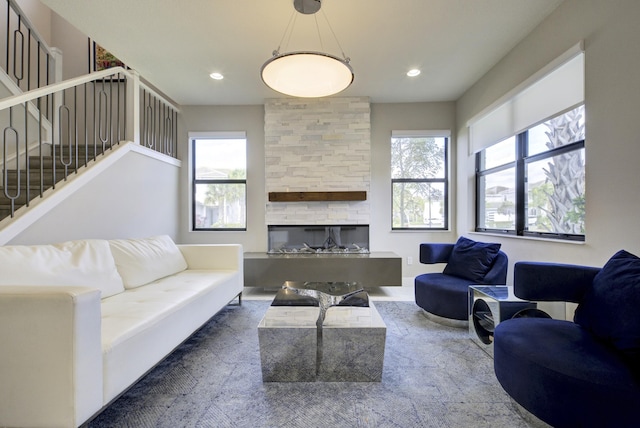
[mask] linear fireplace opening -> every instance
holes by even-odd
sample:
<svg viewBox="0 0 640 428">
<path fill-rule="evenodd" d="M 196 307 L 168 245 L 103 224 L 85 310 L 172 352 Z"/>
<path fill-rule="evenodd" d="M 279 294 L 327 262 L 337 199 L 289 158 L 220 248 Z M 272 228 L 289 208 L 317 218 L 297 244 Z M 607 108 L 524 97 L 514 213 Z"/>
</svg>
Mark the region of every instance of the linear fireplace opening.
<svg viewBox="0 0 640 428">
<path fill-rule="evenodd" d="M 369 225 L 268 225 L 268 254 L 312 254 L 316 253 L 361 254 L 369 254 Z"/>
</svg>

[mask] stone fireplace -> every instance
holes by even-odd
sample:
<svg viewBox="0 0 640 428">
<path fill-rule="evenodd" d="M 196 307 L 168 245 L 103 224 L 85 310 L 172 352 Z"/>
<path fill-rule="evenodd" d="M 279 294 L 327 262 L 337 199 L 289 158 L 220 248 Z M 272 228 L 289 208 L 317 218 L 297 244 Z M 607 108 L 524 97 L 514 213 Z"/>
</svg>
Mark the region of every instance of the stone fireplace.
<svg viewBox="0 0 640 428">
<path fill-rule="evenodd" d="M 370 191 L 371 176 L 370 103 L 367 97 L 330 97 L 318 99 L 288 98 L 265 100 L 265 192 L 270 196 L 266 205 L 265 222 L 268 226 L 269 251 L 244 253 L 244 282 L 246 287 L 280 288 L 286 281 L 355 282 L 366 288 L 384 286 L 401 286 L 401 257 L 391 252 L 371 252 L 369 246 L 370 202 L 366 196 Z"/>
<path fill-rule="evenodd" d="M 365 192 L 369 195 L 371 154 L 370 131 L 370 105 L 368 97 L 352 97 L 338 98 L 331 97 L 319 99 L 287 98 L 265 100 L 265 193 L 278 192 L 282 193 L 305 192 Z M 370 205 L 368 200 L 348 201 L 317 201 L 267 202 L 265 224 L 270 225 L 335 225 L 370 224 Z"/>
</svg>

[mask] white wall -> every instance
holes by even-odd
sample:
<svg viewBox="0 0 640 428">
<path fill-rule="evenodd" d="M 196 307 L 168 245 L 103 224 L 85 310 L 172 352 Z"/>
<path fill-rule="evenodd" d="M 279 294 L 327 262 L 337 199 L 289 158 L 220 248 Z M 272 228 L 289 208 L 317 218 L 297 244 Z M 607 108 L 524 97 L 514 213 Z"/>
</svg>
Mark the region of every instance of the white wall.
<svg viewBox="0 0 640 428">
<path fill-rule="evenodd" d="M 51 15 L 52 13 L 50 9 L 42 4 L 39 0 L 18 0 L 17 3 L 37 31 L 39 35 L 43 38 L 45 42 L 51 46 L 51 35 L 52 31 L 51 26 Z"/>
<path fill-rule="evenodd" d="M 455 136 L 455 104 L 451 102 L 434 103 L 371 104 L 371 141 L 372 147 L 371 170 L 371 208 L 370 243 L 372 251 L 392 251 L 401 256 L 403 260 L 403 277 L 413 277 L 421 273 L 442 270 L 443 265 L 429 266 L 419 264 L 419 244 L 423 242 L 454 242 L 457 238 L 455 227 L 455 200 L 450 200 L 450 231 L 391 231 L 391 152 L 390 148 L 391 132 L 395 130 L 451 130 Z M 455 162 L 450 162 L 450 189 L 455 189 Z M 455 137 L 450 144 L 450 159 L 455 159 Z M 413 257 L 413 264 L 408 266 L 407 257 Z"/>
<path fill-rule="evenodd" d="M 11 240 L 6 244 L 44 244 L 84 238 L 99 238 L 104 239 L 144 237 L 160 234 L 168 234 L 176 241 L 178 236 L 179 210 L 176 202 L 179 192 L 179 177 L 180 167 L 176 165 L 176 161 L 160 161 L 154 151 L 136 146 L 134 151 L 129 147 L 122 147 L 117 150 L 127 150 L 125 154 L 102 172 L 84 184 L 80 188 Z"/>
<path fill-rule="evenodd" d="M 180 147 L 180 158 L 185 160 L 181 178 L 183 192 L 180 198 L 181 215 L 180 240 L 186 243 L 241 243 L 246 251 L 267 251 L 267 233 L 265 218 L 266 195 L 264 185 L 265 170 L 264 159 L 264 106 L 188 106 L 182 108 Z M 403 257 L 403 276 L 411 276 L 442 267 L 430 267 L 419 264 L 419 243 L 424 242 L 454 242 L 457 237 L 455 230 L 447 232 L 391 232 L 390 138 L 392 130 L 455 129 L 455 103 L 371 104 L 371 190 L 368 196 L 371 205 L 370 244 L 372 251 L 392 251 Z M 189 202 L 188 193 L 190 186 L 187 168 L 187 133 L 198 131 L 246 131 L 248 140 L 248 228 L 246 232 L 190 232 L 189 227 Z M 455 140 L 452 144 L 451 158 L 455 160 Z M 455 219 L 455 204 L 451 205 L 452 219 Z M 407 257 L 413 257 L 413 265 L 407 265 Z M 455 163 L 451 175 L 455 179 Z M 450 184 L 455 190 L 455 180 Z"/>
<path fill-rule="evenodd" d="M 88 73 L 88 67 L 89 52 L 88 43 L 88 37 L 70 24 L 38 0 L 19 0 L 17 2 L 28 18 L 49 46 L 57 48 L 61 50 L 63 55 L 63 79 L 67 79 L 79 76 Z"/>
<path fill-rule="evenodd" d="M 243 245 L 244 251 L 267 251 L 267 231 L 265 220 L 266 195 L 264 190 L 265 164 L 264 135 L 264 105 L 252 105 L 250 106 L 181 106 L 178 143 L 178 158 L 184 160 L 183 167 L 180 176 L 180 184 L 182 191 L 179 198 L 180 215 L 179 238 L 183 243 L 238 243 Z M 247 136 L 247 232 L 229 231 L 191 231 L 189 194 L 191 187 L 189 179 L 188 150 L 188 132 L 205 132 L 208 131 L 245 131 Z"/>
<path fill-rule="evenodd" d="M 458 231 L 473 238 L 501 242 L 510 259 L 510 281 L 513 262 L 520 260 L 552 261 L 601 266 L 613 253 L 623 248 L 640 256 L 640 230 L 637 219 L 640 211 L 640 190 L 637 172 L 640 159 L 640 150 L 638 122 L 640 91 L 638 72 L 640 66 L 638 22 L 640 18 L 640 3 L 636 0 L 566 0 L 559 8 L 489 72 L 464 94 L 457 103 L 458 149 Z M 585 47 L 586 165 L 586 241 L 582 244 L 575 244 L 531 239 L 499 237 L 470 233 L 474 227 L 474 157 L 468 154 L 468 138 L 467 121 L 487 106 L 582 39 Z"/>
<path fill-rule="evenodd" d="M 52 36 L 51 45 L 61 50 L 63 58 L 63 79 L 65 80 L 87 74 L 89 69 L 89 52 L 88 37 L 70 24 L 54 12 L 52 12 L 51 20 Z"/>
</svg>

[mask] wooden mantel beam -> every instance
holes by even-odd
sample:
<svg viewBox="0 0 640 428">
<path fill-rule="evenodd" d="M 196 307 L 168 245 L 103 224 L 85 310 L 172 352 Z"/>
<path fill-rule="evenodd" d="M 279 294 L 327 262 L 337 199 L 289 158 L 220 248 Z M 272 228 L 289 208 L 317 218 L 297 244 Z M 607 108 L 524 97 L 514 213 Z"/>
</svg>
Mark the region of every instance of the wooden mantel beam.
<svg viewBox="0 0 640 428">
<path fill-rule="evenodd" d="M 330 201 L 362 201 L 366 200 L 366 191 L 329 191 L 327 192 L 269 192 L 268 199 L 271 202 L 307 202 Z"/>
</svg>

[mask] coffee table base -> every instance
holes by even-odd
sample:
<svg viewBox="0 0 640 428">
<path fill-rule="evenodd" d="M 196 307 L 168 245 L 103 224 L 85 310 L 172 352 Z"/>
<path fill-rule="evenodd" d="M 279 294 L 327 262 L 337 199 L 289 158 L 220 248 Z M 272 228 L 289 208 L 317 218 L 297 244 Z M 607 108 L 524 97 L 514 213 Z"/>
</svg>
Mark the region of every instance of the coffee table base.
<svg viewBox="0 0 640 428">
<path fill-rule="evenodd" d="M 326 382 L 380 382 L 382 377 L 386 336 L 386 327 L 375 307 L 370 303 L 370 308 L 344 307 L 333 307 L 328 310 L 322 330 L 320 358 L 318 372 L 318 380 Z"/>
<path fill-rule="evenodd" d="M 316 323 L 320 312 L 319 307 L 277 307 L 271 306 L 258 327 L 258 332 L 263 382 L 312 382 L 316 380 L 317 362 L 317 348 L 318 331 Z"/>
<path fill-rule="evenodd" d="M 382 377 L 386 336 L 386 326 L 372 302 L 369 307 L 332 307 L 328 309 L 321 329 L 316 324 L 319 308 L 315 307 L 270 307 L 258 327 L 263 382 L 380 382 Z"/>
</svg>

